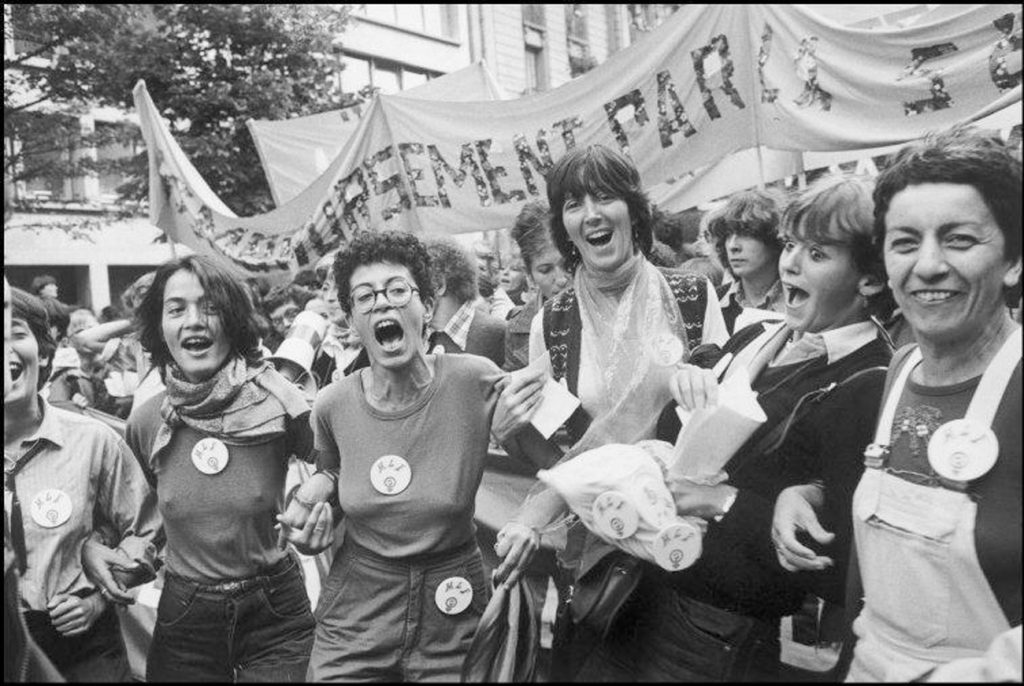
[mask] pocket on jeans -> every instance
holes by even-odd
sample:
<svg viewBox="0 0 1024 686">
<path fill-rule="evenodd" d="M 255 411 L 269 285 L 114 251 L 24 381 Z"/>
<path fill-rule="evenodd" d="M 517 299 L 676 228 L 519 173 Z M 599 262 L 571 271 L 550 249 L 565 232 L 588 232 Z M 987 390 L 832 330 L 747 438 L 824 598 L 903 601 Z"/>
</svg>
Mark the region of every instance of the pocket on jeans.
<svg viewBox="0 0 1024 686">
<path fill-rule="evenodd" d="M 180 623 L 189 613 L 196 601 L 198 589 L 190 584 L 180 583 L 167 579 L 162 590 L 157 613 L 157 624 L 166 627 L 171 627 Z"/>
<path fill-rule="evenodd" d="M 353 557 L 340 551 L 335 557 L 328 575 L 323 579 L 318 603 L 313 613 L 314 617 L 318 623 L 330 612 L 347 584 L 351 572 Z"/>
<path fill-rule="evenodd" d="M 259 592 L 269 612 L 276 617 L 282 619 L 295 619 L 310 614 L 310 605 L 304 583 L 296 567 L 293 571 L 280 579 L 261 588 Z"/>
<path fill-rule="evenodd" d="M 736 656 L 736 650 L 747 632 L 741 625 L 749 620 L 739 617 L 733 618 L 723 610 L 695 602 L 682 596 L 677 596 L 677 601 L 660 637 L 652 637 L 655 643 L 664 644 L 676 666 L 709 679 L 722 680 L 729 674 Z M 656 648 L 653 653 L 660 654 Z"/>
</svg>

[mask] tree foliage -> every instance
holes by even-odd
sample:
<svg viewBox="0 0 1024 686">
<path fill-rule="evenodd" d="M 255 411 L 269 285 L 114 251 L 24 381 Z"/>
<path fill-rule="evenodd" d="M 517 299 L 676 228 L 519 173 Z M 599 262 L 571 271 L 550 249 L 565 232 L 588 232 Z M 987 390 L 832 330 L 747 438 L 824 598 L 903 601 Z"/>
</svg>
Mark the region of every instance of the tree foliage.
<svg viewBox="0 0 1024 686">
<path fill-rule="evenodd" d="M 19 142 L 20 149 L 9 142 L 4 171 L 8 178 L 37 178 L 44 175 L 94 173 L 114 167 L 131 178 L 119 191 L 127 198 L 141 199 L 147 193 L 146 153 L 119 162 L 75 159 L 70 152 L 83 144 L 106 144 L 97 136 L 131 138 L 138 130 L 99 131 L 83 135 L 76 119 L 59 113 L 77 113 L 95 104 L 133 110 L 132 90 L 138 79 L 144 79 L 153 100 L 192 162 L 223 201 L 241 216 L 262 212 L 274 207 L 254 144 L 244 122 L 249 119 L 282 119 L 339 107 L 339 96 L 331 91 L 338 69 L 331 44 L 348 23 L 349 5 L 248 5 L 180 4 L 174 5 L 11 5 L 11 21 L 5 21 L 5 36 L 12 26 L 20 50 L 5 59 L 5 139 Z"/>
</svg>

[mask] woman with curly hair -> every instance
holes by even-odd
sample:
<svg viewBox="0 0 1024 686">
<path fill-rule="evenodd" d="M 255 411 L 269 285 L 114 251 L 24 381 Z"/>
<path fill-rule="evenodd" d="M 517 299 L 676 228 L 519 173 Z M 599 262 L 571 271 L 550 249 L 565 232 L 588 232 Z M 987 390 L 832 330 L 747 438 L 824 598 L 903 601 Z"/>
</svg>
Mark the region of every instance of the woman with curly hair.
<svg viewBox="0 0 1024 686">
<path fill-rule="evenodd" d="M 362 233 L 337 255 L 334 269 L 339 299 L 366 347 L 371 365 L 324 388 L 314 405 L 313 423 L 320 472 L 302 485 L 281 521 L 286 536 L 303 552 L 318 552 L 332 543 L 334 515 L 328 500 L 339 505 L 345 516 L 345 538 L 322 590 L 317 611 L 316 637 L 307 677 L 312 681 L 390 680 L 399 681 L 456 680 L 489 595 L 473 521 L 475 494 L 480 484 L 490 433 L 503 442 L 525 425 L 540 399 L 542 373 L 507 378 L 492 361 L 473 355 L 435 355 L 426 353 L 426 330 L 433 313 L 435 294 L 428 251 L 416 237 L 401 233 Z"/>
</svg>

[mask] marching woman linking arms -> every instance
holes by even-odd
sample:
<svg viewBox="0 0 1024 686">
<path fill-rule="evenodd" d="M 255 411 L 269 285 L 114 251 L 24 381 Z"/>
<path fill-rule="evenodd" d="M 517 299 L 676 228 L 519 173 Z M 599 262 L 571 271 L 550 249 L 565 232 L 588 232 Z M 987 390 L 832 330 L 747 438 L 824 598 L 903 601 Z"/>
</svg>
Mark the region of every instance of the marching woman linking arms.
<svg viewBox="0 0 1024 686">
<path fill-rule="evenodd" d="M 303 552 L 315 552 L 329 545 L 333 532 L 333 513 L 326 500 L 338 500 L 345 519 L 345 539 L 324 585 L 316 613 L 317 627 L 308 676 L 311 681 L 342 680 L 456 681 L 489 593 L 473 524 L 475 495 L 481 480 L 490 432 L 502 443 L 525 424 L 540 400 L 542 373 L 525 374 L 509 381 L 491 361 L 474 355 L 427 355 L 425 333 L 434 306 L 429 257 L 421 243 L 408 233 L 362 233 L 336 256 L 335 271 L 340 304 L 349 312 L 369 355 L 370 365 L 325 389 L 315 403 L 313 421 L 319 465 L 326 469 L 301 486 L 281 520 L 283 533 Z"/>
<path fill-rule="evenodd" d="M 853 497 L 852 516 L 860 584 L 852 582 L 849 597 L 864 605 L 853 625 L 857 640 L 848 677 L 852 681 L 963 680 L 1021 680 L 1021 515 L 1021 330 L 1008 313 L 1020 296 L 1021 258 L 1021 162 L 1018 154 L 994 135 L 956 128 L 904 147 L 878 178 L 875 194 L 875 233 L 884 244 L 886 270 L 897 301 L 919 345 L 905 347 L 893 358 L 874 442 L 864 451 L 864 471 Z M 817 569 L 828 562 L 794 538 L 803 529 L 821 542 L 828 538 L 814 512 L 834 494 L 809 485 L 785 490 L 776 505 L 774 532 L 780 561 L 791 569 Z"/>
<path fill-rule="evenodd" d="M 315 626 L 297 562 L 279 546 L 274 516 L 281 511 L 289 456 L 309 457 L 313 448 L 308 405 L 301 392 L 258 356 L 258 335 L 252 302 L 237 278 L 205 257 L 189 256 L 162 264 L 138 311 L 142 344 L 162 370 L 167 390 L 134 409 L 127 426 L 127 440 L 142 462 L 152 467 L 167 539 L 165 553 L 167 571 L 147 666 L 147 681 L 301 681 L 304 677 Z"/>
<path fill-rule="evenodd" d="M 4 364 L 12 367 L 13 385 L 4 398 L 4 429 L 5 513 L 11 543 L 21 568 L 21 609 L 32 637 L 68 681 L 128 681 L 129 675 L 127 657 L 116 614 L 105 592 L 100 592 L 84 573 L 81 556 L 86 540 L 100 529 L 115 538 L 125 567 L 143 567 L 152 574 L 160 523 L 154 496 L 142 470 L 124 441 L 105 425 L 93 419 L 51 406 L 38 395 L 48 376 L 55 346 L 41 301 L 14 288 L 11 350 Z"/>
</svg>

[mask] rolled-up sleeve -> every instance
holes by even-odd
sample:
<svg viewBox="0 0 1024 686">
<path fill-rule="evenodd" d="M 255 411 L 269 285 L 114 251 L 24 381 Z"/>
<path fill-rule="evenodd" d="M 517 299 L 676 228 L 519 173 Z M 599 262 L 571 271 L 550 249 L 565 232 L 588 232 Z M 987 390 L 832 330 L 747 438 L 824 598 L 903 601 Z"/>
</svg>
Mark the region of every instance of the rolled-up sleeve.
<svg viewBox="0 0 1024 686">
<path fill-rule="evenodd" d="M 117 540 L 113 542 L 131 559 L 143 563 L 154 571 L 157 554 L 163 542 L 162 522 L 157 506 L 157 496 L 147 479 L 141 467 L 126 442 L 110 432 L 100 443 L 102 460 L 97 491 L 99 507 L 103 516 L 115 530 Z"/>
</svg>

